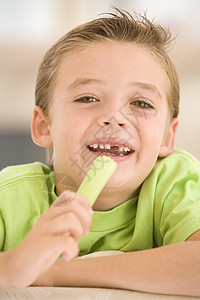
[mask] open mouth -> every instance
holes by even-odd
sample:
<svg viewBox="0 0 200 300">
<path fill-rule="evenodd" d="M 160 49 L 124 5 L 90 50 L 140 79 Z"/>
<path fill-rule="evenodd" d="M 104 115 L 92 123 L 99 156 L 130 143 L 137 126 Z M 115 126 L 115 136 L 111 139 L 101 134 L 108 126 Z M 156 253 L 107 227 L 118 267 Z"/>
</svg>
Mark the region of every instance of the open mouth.
<svg viewBox="0 0 200 300">
<path fill-rule="evenodd" d="M 95 144 L 87 145 L 87 147 L 90 151 L 94 152 L 98 152 L 104 154 L 105 154 L 112 156 L 127 156 L 135 152 L 134 151 L 134 150 L 129 148 L 126 146 L 119 144 L 112 144 L 114 145 L 107 143 L 102 143 L 98 144 Z"/>
</svg>

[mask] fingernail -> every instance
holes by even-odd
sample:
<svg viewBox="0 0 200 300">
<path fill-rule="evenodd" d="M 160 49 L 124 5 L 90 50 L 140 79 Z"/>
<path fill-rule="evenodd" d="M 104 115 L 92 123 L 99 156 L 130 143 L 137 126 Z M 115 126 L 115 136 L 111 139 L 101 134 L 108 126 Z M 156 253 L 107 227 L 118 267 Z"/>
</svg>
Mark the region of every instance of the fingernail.
<svg viewBox="0 0 200 300">
<path fill-rule="evenodd" d="M 90 209 L 89 212 L 92 217 L 94 213 L 92 209 Z"/>
<path fill-rule="evenodd" d="M 56 199 L 56 201 L 53 201 L 55 202 L 51 205 L 58 207 L 61 206 L 65 206 L 69 204 L 69 201 L 66 201 L 68 200 L 63 197 L 60 198 Z"/>
<path fill-rule="evenodd" d="M 75 196 L 75 193 L 74 192 L 70 190 L 67 190 L 65 191 L 56 199 L 52 205 L 57 207 L 61 207 L 69 205 L 73 200 Z"/>
<path fill-rule="evenodd" d="M 64 260 L 66 261 L 70 261 L 71 259 L 69 255 L 68 254 L 64 254 L 62 255 Z"/>
<path fill-rule="evenodd" d="M 64 195 L 62 195 L 56 199 L 52 205 L 56 207 L 60 207 L 67 206 L 69 203 L 68 199 L 66 199 Z"/>
</svg>

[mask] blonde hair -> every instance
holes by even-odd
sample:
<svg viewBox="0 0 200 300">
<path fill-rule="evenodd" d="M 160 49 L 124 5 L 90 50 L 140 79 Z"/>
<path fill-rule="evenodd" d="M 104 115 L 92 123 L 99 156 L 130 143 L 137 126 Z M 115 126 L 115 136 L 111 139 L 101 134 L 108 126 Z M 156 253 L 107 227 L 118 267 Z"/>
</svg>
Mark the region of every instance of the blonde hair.
<svg viewBox="0 0 200 300">
<path fill-rule="evenodd" d="M 143 47 L 155 57 L 163 68 L 168 78 L 168 86 L 167 95 L 170 117 L 172 119 L 178 116 L 179 110 L 179 79 L 174 65 L 167 52 L 168 47 L 172 40 L 170 31 L 161 25 L 149 20 L 146 15 L 147 14 L 142 15 L 135 13 L 132 15 L 125 11 L 116 9 L 116 14 L 111 13 L 106 17 L 101 17 L 79 26 L 69 32 L 60 39 L 48 50 L 43 59 L 39 68 L 36 85 L 35 96 L 35 104 L 41 107 L 45 115 L 48 116 L 52 102 L 53 91 L 55 86 L 59 69 L 64 57 L 69 53 L 76 52 L 92 43 L 107 41 L 114 41 L 132 43 Z M 50 162 L 52 155 L 52 149 L 50 149 L 48 153 L 47 162 L 50 166 Z"/>
</svg>

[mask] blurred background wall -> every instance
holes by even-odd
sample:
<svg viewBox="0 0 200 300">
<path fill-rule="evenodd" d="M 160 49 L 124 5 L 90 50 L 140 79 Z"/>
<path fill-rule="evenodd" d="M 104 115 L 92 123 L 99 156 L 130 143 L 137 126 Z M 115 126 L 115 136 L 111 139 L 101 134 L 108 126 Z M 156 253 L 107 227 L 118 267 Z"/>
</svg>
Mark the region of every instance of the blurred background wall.
<svg viewBox="0 0 200 300">
<path fill-rule="evenodd" d="M 185 149 L 200 159 L 200 141 L 199 137 L 200 123 L 200 14 L 200 0 L 194 0 L 81 0 L 0 0 L 0 169 L 8 165 L 38 161 L 45 161 L 45 151 L 32 143 L 30 135 L 30 126 L 34 101 L 34 89 L 38 66 L 45 52 L 52 44 L 73 27 L 97 17 L 101 13 L 112 12 L 111 5 L 130 11 L 135 10 L 141 12 L 147 9 L 147 15 L 151 18 L 155 17 L 158 22 L 170 27 L 174 35 L 179 34 L 171 53 L 180 77 L 181 93 L 180 125 L 176 142 L 176 147 Z"/>
</svg>

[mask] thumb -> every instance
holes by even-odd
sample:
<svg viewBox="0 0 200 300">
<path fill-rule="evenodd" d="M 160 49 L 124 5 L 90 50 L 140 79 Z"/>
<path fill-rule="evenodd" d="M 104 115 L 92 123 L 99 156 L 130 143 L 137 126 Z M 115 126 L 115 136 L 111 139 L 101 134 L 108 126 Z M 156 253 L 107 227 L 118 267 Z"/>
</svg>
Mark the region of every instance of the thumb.
<svg viewBox="0 0 200 300">
<path fill-rule="evenodd" d="M 76 195 L 76 194 L 75 190 L 69 189 L 61 193 L 59 197 L 53 202 L 52 206 L 59 207 L 67 206 L 68 205 L 75 199 Z"/>
</svg>

